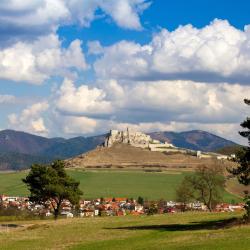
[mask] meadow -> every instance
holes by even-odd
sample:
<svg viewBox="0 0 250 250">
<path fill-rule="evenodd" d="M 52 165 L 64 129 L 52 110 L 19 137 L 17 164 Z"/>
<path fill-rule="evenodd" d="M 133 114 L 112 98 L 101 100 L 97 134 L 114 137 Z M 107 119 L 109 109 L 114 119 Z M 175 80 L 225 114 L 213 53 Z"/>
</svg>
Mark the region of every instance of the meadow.
<svg viewBox="0 0 250 250">
<path fill-rule="evenodd" d="M 192 173 L 185 171 L 168 171 L 157 173 L 153 172 L 133 171 L 105 171 L 101 170 L 97 171 L 67 170 L 70 175 L 77 180 L 80 181 L 80 188 L 84 193 L 84 198 L 91 199 L 91 198 L 110 197 L 119 197 L 136 198 L 140 196 L 150 200 L 162 199 L 171 200 L 175 200 L 175 190 L 185 176 Z M 0 173 L 0 194 L 23 196 L 28 195 L 28 190 L 21 180 L 23 178 L 28 174 L 27 170 L 22 172 L 8 173 Z M 223 200 L 227 202 L 235 201 L 239 201 L 239 198 L 225 191 L 223 192 Z"/>
<path fill-rule="evenodd" d="M 157 215 L 149 216 L 102 217 L 90 218 L 83 218 L 61 219 L 57 221 L 49 220 L 27 221 L 12 222 L 8 228 L 0 225 L 0 248 L 16 250 L 23 249 L 70 249 L 75 250 L 86 249 L 90 250 L 101 249 L 106 249 L 110 250 L 115 249 L 129 249 L 133 250 L 140 249 L 170 249 L 201 250 L 211 249 L 222 250 L 233 249 L 249 250 L 250 242 L 250 226 L 235 226 L 227 228 L 220 227 L 221 222 L 236 216 L 237 218 L 242 214 L 230 213 L 200 213 L 188 212 L 186 213 Z"/>
</svg>

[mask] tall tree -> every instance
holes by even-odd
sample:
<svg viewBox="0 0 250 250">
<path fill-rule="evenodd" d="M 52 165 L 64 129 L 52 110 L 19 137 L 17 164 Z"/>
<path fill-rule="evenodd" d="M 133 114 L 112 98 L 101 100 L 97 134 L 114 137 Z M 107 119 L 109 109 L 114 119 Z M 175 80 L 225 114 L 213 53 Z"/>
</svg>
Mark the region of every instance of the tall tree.
<svg viewBox="0 0 250 250">
<path fill-rule="evenodd" d="M 215 164 L 213 167 L 202 166 L 197 169 L 194 174 L 190 175 L 191 176 L 186 176 L 176 191 L 176 199 L 181 202 L 185 205 L 188 202 L 196 200 L 204 203 L 211 212 L 216 203 L 220 201 L 221 197 L 221 193 L 223 190 L 225 183 L 225 177 L 223 176 L 221 168 Z"/>
<path fill-rule="evenodd" d="M 137 200 L 138 204 L 143 205 L 144 204 L 144 200 L 143 197 L 139 196 Z"/>
<path fill-rule="evenodd" d="M 23 181 L 27 185 L 30 192 L 30 200 L 37 203 L 41 204 L 45 204 L 45 202 L 50 201 L 54 211 L 54 215 L 56 220 L 60 213 L 61 205 L 64 200 L 68 200 L 74 205 L 78 203 L 81 195 L 83 194 L 79 188 L 79 183 L 69 176 L 67 174 L 64 167 L 64 162 L 58 160 L 49 165 L 44 165 L 36 164 L 32 165 L 29 173 Z"/>
<path fill-rule="evenodd" d="M 248 117 L 241 123 L 241 127 L 245 130 L 239 132 L 239 134 L 243 137 L 248 139 L 248 144 L 249 146 L 244 147 L 237 153 L 236 157 L 236 161 L 239 165 L 237 167 L 228 171 L 238 178 L 239 183 L 244 184 L 242 185 L 249 186 L 250 184 L 250 117 Z M 249 222 L 250 220 L 250 196 L 248 192 L 246 190 L 245 195 L 245 205 L 246 213 L 245 217 Z M 250 100 L 245 98 L 244 102 L 248 105 L 250 105 Z"/>
<path fill-rule="evenodd" d="M 190 182 L 189 183 L 189 178 L 185 177 L 181 184 L 181 185 L 178 186 L 176 190 L 176 200 L 177 202 L 181 202 L 182 204 L 181 210 L 184 212 L 187 208 L 187 204 L 192 200 L 194 199 L 194 194 L 193 196 L 194 191 L 192 186 Z"/>
</svg>

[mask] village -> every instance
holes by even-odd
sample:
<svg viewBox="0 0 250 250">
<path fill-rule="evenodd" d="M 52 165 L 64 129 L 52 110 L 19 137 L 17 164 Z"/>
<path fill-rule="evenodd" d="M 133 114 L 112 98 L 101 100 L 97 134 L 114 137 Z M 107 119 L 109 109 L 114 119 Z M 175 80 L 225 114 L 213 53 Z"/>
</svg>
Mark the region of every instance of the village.
<svg viewBox="0 0 250 250">
<path fill-rule="evenodd" d="M 60 215 L 67 218 L 78 217 L 112 216 L 141 215 L 148 215 L 168 213 L 174 213 L 190 211 L 196 211 L 205 212 L 209 209 L 202 203 L 197 201 L 185 204 L 178 202 L 161 200 L 155 201 L 144 201 L 142 197 L 138 197 L 138 200 L 118 197 L 118 198 L 112 197 L 114 198 L 100 198 L 92 200 L 80 200 L 79 206 L 73 206 L 69 201 L 65 200 L 62 203 Z M 29 201 L 29 197 L 10 196 L 0 195 L 0 211 L 8 211 L 9 208 L 18 211 L 29 211 L 33 216 L 48 217 L 53 215 L 53 201 L 48 201 L 43 204 L 39 204 Z M 232 204 L 228 203 L 218 203 L 212 212 L 228 212 L 243 211 L 245 203 Z"/>
</svg>

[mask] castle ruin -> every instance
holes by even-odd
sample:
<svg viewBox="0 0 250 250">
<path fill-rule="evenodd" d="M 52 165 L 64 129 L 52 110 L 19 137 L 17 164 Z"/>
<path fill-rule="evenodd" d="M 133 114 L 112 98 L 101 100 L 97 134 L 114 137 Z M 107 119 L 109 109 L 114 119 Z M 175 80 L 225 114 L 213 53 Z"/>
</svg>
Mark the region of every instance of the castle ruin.
<svg viewBox="0 0 250 250">
<path fill-rule="evenodd" d="M 111 130 L 107 137 L 106 138 L 104 143 L 104 147 L 110 147 L 115 143 L 123 143 L 131 145 L 135 147 L 146 148 L 150 149 L 152 151 L 164 151 L 164 149 L 169 148 L 175 148 L 174 145 L 166 142 L 162 144 L 159 140 L 155 140 L 150 137 L 150 136 L 145 134 L 141 132 L 137 132 L 130 130 L 132 129 L 127 128 L 125 131 Z"/>
</svg>

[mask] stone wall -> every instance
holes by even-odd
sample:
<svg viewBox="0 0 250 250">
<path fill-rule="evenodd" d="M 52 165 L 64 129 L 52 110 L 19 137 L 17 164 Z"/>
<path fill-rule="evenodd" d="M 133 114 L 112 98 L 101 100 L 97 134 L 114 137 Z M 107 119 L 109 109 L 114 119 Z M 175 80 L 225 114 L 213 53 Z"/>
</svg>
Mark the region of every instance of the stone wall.
<svg viewBox="0 0 250 250">
<path fill-rule="evenodd" d="M 127 128 L 128 129 L 124 131 L 112 130 L 111 130 L 104 143 L 105 148 L 106 147 L 110 147 L 115 143 L 124 143 L 129 144 L 133 146 L 147 148 L 149 144 L 152 140 L 150 136 L 145 134 L 141 132 L 135 132 Z"/>
<path fill-rule="evenodd" d="M 165 149 L 176 149 L 174 145 L 166 142 L 165 143 L 161 143 L 160 141 L 153 139 L 148 135 L 145 134 L 141 132 L 133 131 L 128 128 L 125 131 L 111 130 L 106 139 L 104 143 L 105 148 L 106 147 L 110 147 L 115 143 L 124 143 L 129 144 L 135 147 L 146 148 L 147 148 L 152 151 L 161 151 L 163 152 L 167 150 Z"/>
</svg>

